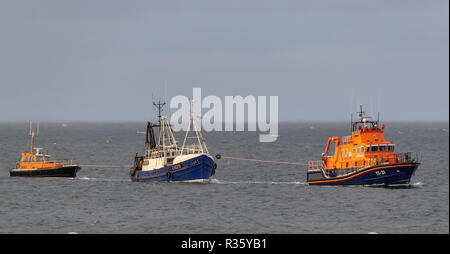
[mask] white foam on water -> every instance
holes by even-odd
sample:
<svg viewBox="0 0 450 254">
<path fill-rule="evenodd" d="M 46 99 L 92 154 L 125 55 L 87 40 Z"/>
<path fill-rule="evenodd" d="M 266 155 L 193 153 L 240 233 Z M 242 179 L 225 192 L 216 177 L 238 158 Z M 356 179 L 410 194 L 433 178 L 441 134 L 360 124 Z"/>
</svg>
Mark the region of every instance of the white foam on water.
<svg viewBox="0 0 450 254">
<path fill-rule="evenodd" d="M 95 180 L 95 178 L 84 177 L 80 177 L 77 179 L 84 180 Z"/>
<path fill-rule="evenodd" d="M 410 185 L 413 185 L 411 186 L 417 187 L 422 186 L 425 184 L 421 182 L 417 182 Z"/>
</svg>

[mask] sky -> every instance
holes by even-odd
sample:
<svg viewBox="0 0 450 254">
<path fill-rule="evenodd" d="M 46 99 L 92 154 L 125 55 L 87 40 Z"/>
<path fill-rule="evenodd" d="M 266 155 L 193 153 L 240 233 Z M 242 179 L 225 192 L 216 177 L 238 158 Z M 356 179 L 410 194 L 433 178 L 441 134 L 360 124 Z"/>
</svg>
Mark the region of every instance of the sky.
<svg viewBox="0 0 450 254">
<path fill-rule="evenodd" d="M 423 0 L 401 1 L 374 0 L 268 1 L 263 0 L 187 1 L 79 0 L 75 1 L 53 0 L 0 0 L 0 122 L 29 121 L 147 121 L 155 115 L 151 98 L 171 98 L 177 95 L 192 97 L 194 87 L 202 88 L 202 96 L 278 96 L 279 121 L 348 121 L 351 114 L 363 103 L 368 113 L 380 112 L 382 119 L 392 121 L 449 121 L 449 2 L 445 0 Z"/>
</svg>

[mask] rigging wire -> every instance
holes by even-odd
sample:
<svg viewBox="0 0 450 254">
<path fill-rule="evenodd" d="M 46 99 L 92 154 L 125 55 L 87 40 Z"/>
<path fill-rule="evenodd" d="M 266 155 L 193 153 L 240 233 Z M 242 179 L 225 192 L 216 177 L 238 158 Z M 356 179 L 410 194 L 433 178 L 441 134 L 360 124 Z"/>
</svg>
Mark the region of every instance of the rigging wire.
<svg viewBox="0 0 450 254">
<path fill-rule="evenodd" d="M 263 160 L 246 158 L 235 157 L 225 156 L 221 156 L 221 158 L 228 159 L 237 160 L 250 161 L 267 163 L 282 164 L 294 165 L 303 166 L 308 165 L 307 163 L 295 162 L 276 161 L 267 160 Z"/>
</svg>

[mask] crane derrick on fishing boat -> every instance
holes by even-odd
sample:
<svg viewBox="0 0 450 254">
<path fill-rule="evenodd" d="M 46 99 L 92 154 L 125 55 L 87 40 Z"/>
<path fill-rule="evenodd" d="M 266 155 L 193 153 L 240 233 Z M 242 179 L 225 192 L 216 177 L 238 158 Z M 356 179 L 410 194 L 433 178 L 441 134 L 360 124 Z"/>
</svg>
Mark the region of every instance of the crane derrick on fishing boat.
<svg viewBox="0 0 450 254">
<path fill-rule="evenodd" d="M 193 113 L 193 101 L 191 101 L 191 115 L 188 129 L 186 133 L 182 147 L 179 147 L 173 134 L 173 130 L 167 117 L 161 115 L 162 109 L 165 103 L 158 102 L 153 104 L 158 110 L 158 124 L 154 125 L 151 121 L 147 123 L 146 140 L 146 150 L 143 156 L 136 154 L 133 167 L 130 170 L 130 177 L 132 181 L 144 181 L 149 182 L 153 181 L 176 182 L 204 182 L 209 180 L 211 176 L 215 174 L 215 170 L 217 166 L 213 158 L 209 153 L 204 139 L 200 131 L 196 125 Z M 154 128 L 159 128 L 159 134 L 156 140 Z M 189 141 L 194 140 L 194 142 Z"/>
<path fill-rule="evenodd" d="M 351 135 L 343 137 L 329 137 L 327 145 L 320 161 L 308 161 L 307 182 L 312 185 L 407 185 L 415 171 L 420 164 L 418 154 L 409 152 L 403 153 L 394 153 L 395 147 L 394 143 L 385 140 L 383 133 L 385 127 L 383 123 L 379 127 L 379 120 L 374 120 L 364 112 L 361 105 L 358 114 L 359 119 L 355 122 L 351 121 L 352 131 Z M 334 154 L 328 155 L 332 141 L 334 144 Z"/>
</svg>

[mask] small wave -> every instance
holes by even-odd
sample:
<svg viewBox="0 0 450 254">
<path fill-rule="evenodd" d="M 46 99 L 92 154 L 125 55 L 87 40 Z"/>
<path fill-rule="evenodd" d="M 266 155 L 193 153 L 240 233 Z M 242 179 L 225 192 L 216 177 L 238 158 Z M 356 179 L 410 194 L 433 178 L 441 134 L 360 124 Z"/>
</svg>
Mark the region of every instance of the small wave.
<svg viewBox="0 0 450 254">
<path fill-rule="evenodd" d="M 419 187 L 424 185 L 425 184 L 421 182 L 417 182 L 410 185 L 414 187 Z"/>
<path fill-rule="evenodd" d="M 304 182 L 300 182 L 296 181 L 292 182 L 283 182 L 265 181 L 223 181 L 216 179 L 212 179 L 211 178 L 210 183 L 219 184 L 271 184 L 290 185 L 302 185 L 307 184 Z"/>
<path fill-rule="evenodd" d="M 77 179 L 84 180 L 95 180 L 95 178 L 84 177 L 80 177 Z"/>
<path fill-rule="evenodd" d="M 368 234 L 379 234 L 376 232 L 368 232 Z"/>
<path fill-rule="evenodd" d="M 76 232 L 69 232 L 66 234 L 79 234 Z"/>
</svg>

